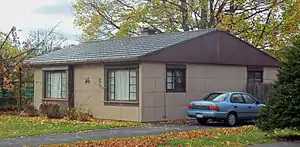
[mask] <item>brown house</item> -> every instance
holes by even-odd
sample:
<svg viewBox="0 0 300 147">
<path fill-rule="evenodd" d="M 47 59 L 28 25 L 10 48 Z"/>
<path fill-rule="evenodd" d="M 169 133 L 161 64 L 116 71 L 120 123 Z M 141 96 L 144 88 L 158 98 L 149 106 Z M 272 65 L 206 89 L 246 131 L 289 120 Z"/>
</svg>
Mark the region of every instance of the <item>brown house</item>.
<svg viewBox="0 0 300 147">
<path fill-rule="evenodd" d="M 147 35 L 147 36 L 100 41 L 84 43 L 34 58 L 30 60 L 31 64 L 35 67 L 35 72 L 34 79 L 35 83 L 34 96 L 34 105 L 38 107 L 43 101 L 54 101 L 60 103 L 63 108 L 72 107 L 78 107 L 90 111 L 97 118 L 140 121 L 155 121 L 187 118 L 186 111 L 189 100 L 197 100 L 207 93 L 214 91 L 244 91 L 247 83 L 270 83 L 276 79 L 277 65 L 277 60 L 260 50 L 225 31 L 217 29 L 205 29 L 207 30 Z"/>
</svg>

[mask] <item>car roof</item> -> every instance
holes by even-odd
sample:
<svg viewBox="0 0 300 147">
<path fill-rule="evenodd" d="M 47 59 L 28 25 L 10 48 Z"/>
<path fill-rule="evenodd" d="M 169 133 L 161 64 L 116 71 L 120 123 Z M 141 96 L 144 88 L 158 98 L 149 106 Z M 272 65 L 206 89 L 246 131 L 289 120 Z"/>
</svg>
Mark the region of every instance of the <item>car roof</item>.
<svg viewBox="0 0 300 147">
<path fill-rule="evenodd" d="M 217 91 L 215 92 L 211 92 L 214 93 L 221 93 L 232 94 L 236 93 L 249 94 L 245 92 L 231 91 Z"/>
</svg>

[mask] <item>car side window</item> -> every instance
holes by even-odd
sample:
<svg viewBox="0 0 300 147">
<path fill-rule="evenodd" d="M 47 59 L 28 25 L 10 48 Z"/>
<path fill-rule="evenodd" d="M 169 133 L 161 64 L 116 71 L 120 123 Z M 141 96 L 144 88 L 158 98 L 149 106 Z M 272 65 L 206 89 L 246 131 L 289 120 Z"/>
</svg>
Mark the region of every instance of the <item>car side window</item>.
<svg viewBox="0 0 300 147">
<path fill-rule="evenodd" d="M 251 95 L 243 94 L 243 96 L 245 100 L 246 104 L 255 104 L 256 102 L 257 101 L 250 96 Z"/>
<path fill-rule="evenodd" d="M 231 97 L 231 102 L 234 103 L 245 103 L 245 101 L 241 94 L 233 94 Z"/>
</svg>

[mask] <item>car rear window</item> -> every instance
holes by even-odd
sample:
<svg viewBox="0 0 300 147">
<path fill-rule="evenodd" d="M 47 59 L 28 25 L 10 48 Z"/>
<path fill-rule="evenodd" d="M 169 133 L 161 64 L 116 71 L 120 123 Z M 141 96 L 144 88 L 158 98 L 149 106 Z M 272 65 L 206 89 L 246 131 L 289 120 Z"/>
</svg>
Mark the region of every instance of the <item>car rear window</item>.
<svg viewBox="0 0 300 147">
<path fill-rule="evenodd" d="M 228 96 L 228 94 L 224 93 L 212 93 L 203 98 L 203 100 L 210 101 L 225 101 Z"/>
</svg>

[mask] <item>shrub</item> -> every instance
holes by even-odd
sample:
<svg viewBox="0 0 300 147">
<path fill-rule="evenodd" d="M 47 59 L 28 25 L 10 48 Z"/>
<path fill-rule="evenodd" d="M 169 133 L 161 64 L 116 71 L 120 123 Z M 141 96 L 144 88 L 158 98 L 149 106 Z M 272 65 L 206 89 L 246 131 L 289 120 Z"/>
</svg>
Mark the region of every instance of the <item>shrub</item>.
<svg viewBox="0 0 300 147">
<path fill-rule="evenodd" d="M 0 109 L 1 112 L 17 112 L 18 108 L 16 105 L 8 105 L 6 106 L 1 106 Z"/>
<path fill-rule="evenodd" d="M 38 110 L 32 105 L 29 104 L 24 106 L 24 111 L 26 114 L 26 115 L 31 117 L 39 115 L 38 114 Z"/>
<path fill-rule="evenodd" d="M 67 117 L 68 119 L 72 120 L 87 121 L 92 117 L 92 115 L 88 113 L 85 113 L 82 109 L 76 108 L 70 108 L 69 110 L 68 108 Z"/>
<path fill-rule="evenodd" d="M 257 126 L 264 131 L 272 131 L 276 129 L 280 129 L 291 128 L 300 129 L 300 36 L 298 36 L 295 42 L 289 48 L 285 49 L 285 60 L 281 64 L 277 75 L 278 79 L 274 85 L 274 91 L 270 94 L 267 102 L 265 107 L 261 109 L 260 116 L 259 120 L 257 122 Z"/>
<path fill-rule="evenodd" d="M 40 111 L 41 115 L 46 116 L 49 118 L 60 118 L 61 116 L 60 106 L 56 103 L 46 102 L 44 104 L 43 102 L 40 106 Z"/>
</svg>

